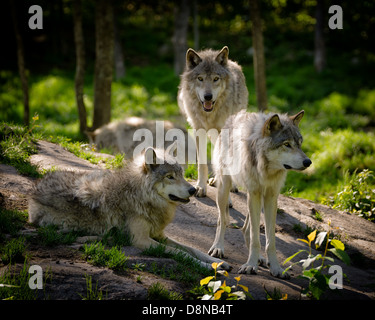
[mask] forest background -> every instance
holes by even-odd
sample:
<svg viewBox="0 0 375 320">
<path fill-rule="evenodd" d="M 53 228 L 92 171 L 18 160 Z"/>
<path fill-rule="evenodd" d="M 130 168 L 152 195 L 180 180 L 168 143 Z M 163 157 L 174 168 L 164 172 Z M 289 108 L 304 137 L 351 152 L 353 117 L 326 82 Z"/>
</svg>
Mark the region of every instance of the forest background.
<svg viewBox="0 0 375 320">
<path fill-rule="evenodd" d="M 262 110 L 295 113 L 304 108 L 305 116 L 300 126 L 304 138 L 303 149 L 314 163 L 305 174 L 290 172 L 283 193 L 325 203 L 340 209 L 356 213 L 370 220 L 375 218 L 375 135 L 375 1 L 290 0 L 194 1 L 183 0 L 177 1 L 120 1 L 24 0 L 14 1 L 10 0 L 3 3 L 3 16 L 0 22 L 2 41 L 0 65 L 0 122 L 10 125 L 30 125 L 34 133 L 46 138 L 59 136 L 66 141 L 87 141 L 83 131 L 96 128 L 107 122 L 137 116 L 149 119 L 170 120 L 186 126 L 185 120 L 181 115 L 176 101 L 179 79 L 184 63 L 186 48 L 191 47 L 197 50 L 208 48 L 220 49 L 226 44 L 230 50 L 230 58 L 242 64 L 249 92 L 249 111 Z M 332 5 L 339 5 L 342 10 L 342 28 L 331 29 L 328 22 L 334 14 L 327 12 Z M 29 23 L 37 11 L 28 13 L 32 4 L 42 7 L 43 29 L 31 29 Z M 254 57 L 264 57 L 264 66 L 254 74 Z M 0 147 L 0 162 L 4 162 L 6 146 Z M 185 174 L 193 179 L 196 172 L 192 166 Z M 264 80 L 263 93 L 259 91 Z"/>
</svg>

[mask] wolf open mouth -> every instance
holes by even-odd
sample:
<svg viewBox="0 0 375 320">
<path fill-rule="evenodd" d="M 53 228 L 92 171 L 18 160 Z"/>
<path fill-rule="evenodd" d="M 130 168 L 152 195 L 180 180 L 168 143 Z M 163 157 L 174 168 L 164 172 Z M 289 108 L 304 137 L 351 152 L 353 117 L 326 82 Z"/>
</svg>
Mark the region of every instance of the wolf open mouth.
<svg viewBox="0 0 375 320">
<path fill-rule="evenodd" d="M 188 198 L 186 199 L 177 197 L 177 196 L 170 194 L 169 193 L 169 198 L 173 201 L 185 203 L 187 203 L 191 200 Z"/>
<path fill-rule="evenodd" d="M 213 109 L 213 107 L 215 103 L 215 101 L 209 100 L 211 101 L 206 101 L 202 102 L 202 106 L 204 110 L 204 111 L 209 112 L 211 112 Z"/>
</svg>

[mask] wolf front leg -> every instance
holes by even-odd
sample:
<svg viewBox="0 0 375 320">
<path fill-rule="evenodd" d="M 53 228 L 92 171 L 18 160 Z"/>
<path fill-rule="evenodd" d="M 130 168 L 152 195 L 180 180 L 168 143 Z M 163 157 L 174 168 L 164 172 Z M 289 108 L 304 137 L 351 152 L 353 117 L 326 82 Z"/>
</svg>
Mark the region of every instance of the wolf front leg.
<svg viewBox="0 0 375 320">
<path fill-rule="evenodd" d="M 196 187 L 197 191 L 196 192 L 196 196 L 199 197 L 204 197 L 206 196 L 207 188 L 208 172 L 207 159 L 207 136 L 204 135 L 203 137 L 199 134 L 197 132 L 196 142 L 197 150 L 196 148 L 197 155 L 198 175 L 198 179 Z M 198 132 L 201 132 L 202 129 L 199 129 Z"/>
<path fill-rule="evenodd" d="M 266 243 L 267 263 L 269 266 L 271 275 L 284 279 L 289 279 L 290 275 L 282 269 L 278 262 L 276 253 L 275 234 L 275 230 L 277 211 L 277 200 L 279 192 L 271 188 L 267 188 L 264 199 L 265 226 L 266 236 Z"/>
<path fill-rule="evenodd" d="M 224 257 L 224 237 L 226 228 L 229 223 L 229 215 L 228 198 L 231 186 L 231 177 L 227 175 L 222 176 L 217 178 L 217 187 L 216 202 L 218 209 L 219 213 L 217 223 L 217 228 L 214 242 L 210 249 L 208 253 L 212 256 L 222 258 Z"/>
</svg>

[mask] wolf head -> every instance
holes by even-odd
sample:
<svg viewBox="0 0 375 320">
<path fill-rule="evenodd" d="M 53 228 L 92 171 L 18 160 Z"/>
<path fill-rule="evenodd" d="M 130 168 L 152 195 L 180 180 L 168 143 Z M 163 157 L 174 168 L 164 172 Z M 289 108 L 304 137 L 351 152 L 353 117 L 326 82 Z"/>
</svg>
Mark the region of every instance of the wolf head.
<svg viewBox="0 0 375 320">
<path fill-rule="evenodd" d="M 298 127 L 299 124 L 304 114 L 303 110 L 293 116 L 289 117 L 288 116 L 275 114 L 269 117 L 264 124 L 263 129 L 263 137 L 270 139 L 271 146 L 266 155 L 269 161 L 269 165 L 275 169 L 297 170 L 298 171 L 304 170 L 310 166 L 312 162 L 301 149 L 301 146 L 303 139 Z"/>
<path fill-rule="evenodd" d="M 195 194 L 196 189 L 184 179 L 182 167 L 178 164 L 177 159 L 173 157 L 173 153 L 176 147 L 176 143 L 173 143 L 166 151 L 150 148 L 152 147 L 147 148 L 144 154 L 143 165 L 144 172 L 148 175 L 157 193 L 167 201 L 176 203 L 177 202 L 185 203 L 189 202 L 189 197 Z"/>
<path fill-rule="evenodd" d="M 226 87 L 226 82 L 229 72 L 227 68 L 229 50 L 227 46 L 224 46 L 220 52 L 211 50 L 207 50 L 199 52 L 198 53 L 192 49 L 188 49 L 186 55 L 186 69 L 189 73 L 192 86 L 201 104 L 204 111 L 209 112 L 213 111 L 216 101 L 224 91 Z"/>
</svg>

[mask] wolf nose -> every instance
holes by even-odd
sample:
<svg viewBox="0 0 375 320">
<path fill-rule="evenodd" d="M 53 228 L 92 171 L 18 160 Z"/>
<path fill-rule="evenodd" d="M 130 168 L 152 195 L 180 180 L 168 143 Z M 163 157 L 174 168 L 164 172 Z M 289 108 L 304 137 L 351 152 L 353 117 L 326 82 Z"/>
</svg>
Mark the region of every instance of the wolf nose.
<svg viewBox="0 0 375 320">
<path fill-rule="evenodd" d="M 204 99 L 207 101 L 208 101 L 212 100 L 212 96 L 213 97 L 211 93 L 208 93 L 204 95 Z"/>
<path fill-rule="evenodd" d="M 196 188 L 195 187 L 191 187 L 191 189 L 190 187 L 188 191 L 190 195 L 194 195 L 196 191 Z"/>
<path fill-rule="evenodd" d="M 307 158 L 308 159 L 304 159 L 303 162 L 304 167 L 307 168 L 312 164 L 312 161 L 311 160 Z"/>
</svg>

